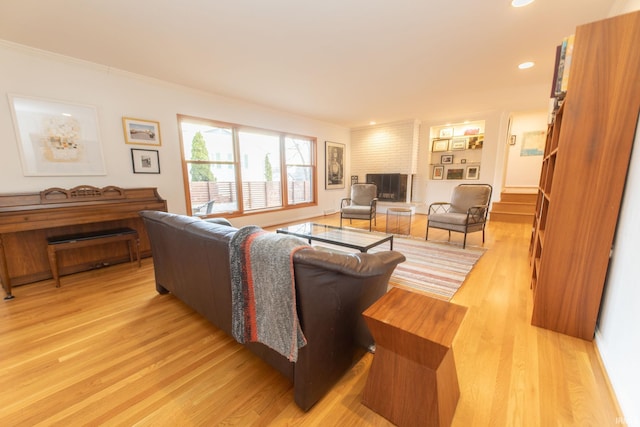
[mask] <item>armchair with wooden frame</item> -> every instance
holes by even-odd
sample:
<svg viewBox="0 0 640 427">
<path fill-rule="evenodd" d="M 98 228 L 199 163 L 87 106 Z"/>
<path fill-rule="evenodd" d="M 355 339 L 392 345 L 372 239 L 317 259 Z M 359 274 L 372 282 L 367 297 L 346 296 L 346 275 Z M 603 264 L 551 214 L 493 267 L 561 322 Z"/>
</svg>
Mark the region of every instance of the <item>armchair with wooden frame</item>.
<svg viewBox="0 0 640 427">
<path fill-rule="evenodd" d="M 340 211 L 340 227 L 342 227 L 342 222 L 343 218 L 351 220 L 356 219 L 369 221 L 369 231 L 372 231 L 372 221 L 376 226 L 377 190 L 377 186 L 372 183 L 361 183 L 351 185 L 351 197 L 342 199 Z"/>
<path fill-rule="evenodd" d="M 432 203 L 429 207 L 426 234 L 426 240 L 428 240 L 429 228 L 443 229 L 449 231 L 449 241 L 451 236 L 451 231 L 464 233 L 463 244 L 463 250 L 466 246 L 467 233 L 482 231 L 482 241 L 484 244 L 485 238 L 485 229 L 492 193 L 492 186 L 488 184 L 461 184 L 454 188 L 450 202 L 438 202 Z"/>
</svg>

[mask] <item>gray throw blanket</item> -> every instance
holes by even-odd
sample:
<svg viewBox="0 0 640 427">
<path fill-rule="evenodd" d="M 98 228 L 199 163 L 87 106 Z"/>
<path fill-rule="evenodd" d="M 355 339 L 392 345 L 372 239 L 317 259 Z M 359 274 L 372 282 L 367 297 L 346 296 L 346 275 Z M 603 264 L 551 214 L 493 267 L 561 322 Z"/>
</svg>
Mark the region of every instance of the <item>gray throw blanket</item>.
<svg viewBox="0 0 640 427">
<path fill-rule="evenodd" d="M 247 226 L 239 229 L 230 241 L 230 259 L 232 294 L 232 334 L 239 343 L 252 342 L 261 342 L 294 362 L 298 359 L 298 349 L 307 343 L 302 331 L 297 314 L 292 254 L 301 249 L 312 248 L 303 240 L 293 236 L 268 232 L 256 226 Z"/>
</svg>

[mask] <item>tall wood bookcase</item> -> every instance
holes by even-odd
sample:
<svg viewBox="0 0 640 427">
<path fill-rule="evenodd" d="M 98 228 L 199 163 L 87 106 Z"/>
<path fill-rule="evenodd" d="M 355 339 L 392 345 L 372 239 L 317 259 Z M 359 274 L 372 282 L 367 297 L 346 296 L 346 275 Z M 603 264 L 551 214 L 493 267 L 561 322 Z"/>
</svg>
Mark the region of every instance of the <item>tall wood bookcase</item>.
<svg viewBox="0 0 640 427">
<path fill-rule="evenodd" d="M 586 340 L 593 339 L 621 202 L 640 109 L 640 11 L 577 27 L 568 88 L 565 100 L 548 131 L 531 242 L 533 306 L 532 324 Z"/>
</svg>

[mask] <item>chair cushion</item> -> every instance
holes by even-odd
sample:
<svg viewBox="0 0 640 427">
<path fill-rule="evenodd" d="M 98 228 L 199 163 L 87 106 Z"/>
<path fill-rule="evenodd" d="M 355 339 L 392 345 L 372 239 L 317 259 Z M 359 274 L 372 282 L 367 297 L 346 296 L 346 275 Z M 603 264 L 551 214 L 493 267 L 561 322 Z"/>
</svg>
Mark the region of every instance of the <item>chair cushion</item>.
<svg viewBox="0 0 640 427">
<path fill-rule="evenodd" d="M 461 225 L 465 225 L 467 218 L 466 213 L 454 213 L 450 212 L 448 213 L 435 213 L 428 216 L 429 223 L 435 222 L 444 224 Z"/>
<path fill-rule="evenodd" d="M 341 212 L 343 217 L 354 217 L 352 218 L 360 217 L 369 218 L 372 212 L 369 206 L 357 206 L 351 205 L 343 208 Z"/>
<path fill-rule="evenodd" d="M 450 212 L 465 213 L 471 206 L 478 205 L 487 205 L 489 202 L 490 193 L 491 191 L 489 186 L 477 186 L 459 186 L 454 188 L 451 200 L 451 207 Z"/>
<path fill-rule="evenodd" d="M 377 195 L 377 188 L 375 184 L 354 184 L 351 188 L 351 197 L 352 205 L 364 205 L 369 206 L 371 202 Z"/>
</svg>

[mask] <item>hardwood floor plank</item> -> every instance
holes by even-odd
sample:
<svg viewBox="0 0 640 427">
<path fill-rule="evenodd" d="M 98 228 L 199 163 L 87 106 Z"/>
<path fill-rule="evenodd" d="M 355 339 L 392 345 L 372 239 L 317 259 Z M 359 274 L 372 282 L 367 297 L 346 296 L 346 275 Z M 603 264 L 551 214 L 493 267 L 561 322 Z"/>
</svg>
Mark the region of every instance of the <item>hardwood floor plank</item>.
<svg viewBox="0 0 640 427">
<path fill-rule="evenodd" d="M 388 421 L 360 403 L 372 357 L 367 353 L 318 404 L 305 413 L 294 404 L 292 387 L 288 380 L 171 295 L 158 295 L 155 290 L 152 259 L 145 259 L 139 269 L 133 264 L 123 264 L 62 277 L 61 289 L 50 280 L 14 288 L 15 300 L 0 302 L 0 398 L 3 403 L 0 425 L 14 426 L 53 425 L 161 426 L 188 425 L 300 425 L 390 426 Z M 453 345 L 461 394 L 452 426 L 487 426 L 614 425 L 620 415 L 592 343 L 530 326 L 532 303 L 528 249 L 531 227 L 527 225 L 489 222 L 484 246 L 488 249 L 452 300 L 469 308 Z M 427 217 L 415 214 L 411 235 L 424 239 Z M 432 229 L 429 240 L 447 241 L 447 232 Z M 481 246 L 481 233 L 472 233 L 467 244 Z M 337 215 L 314 219 L 322 223 L 337 224 Z M 379 215 L 376 230 L 385 231 L 385 215 Z M 462 237 L 453 233 L 451 241 L 461 246 Z"/>
</svg>

